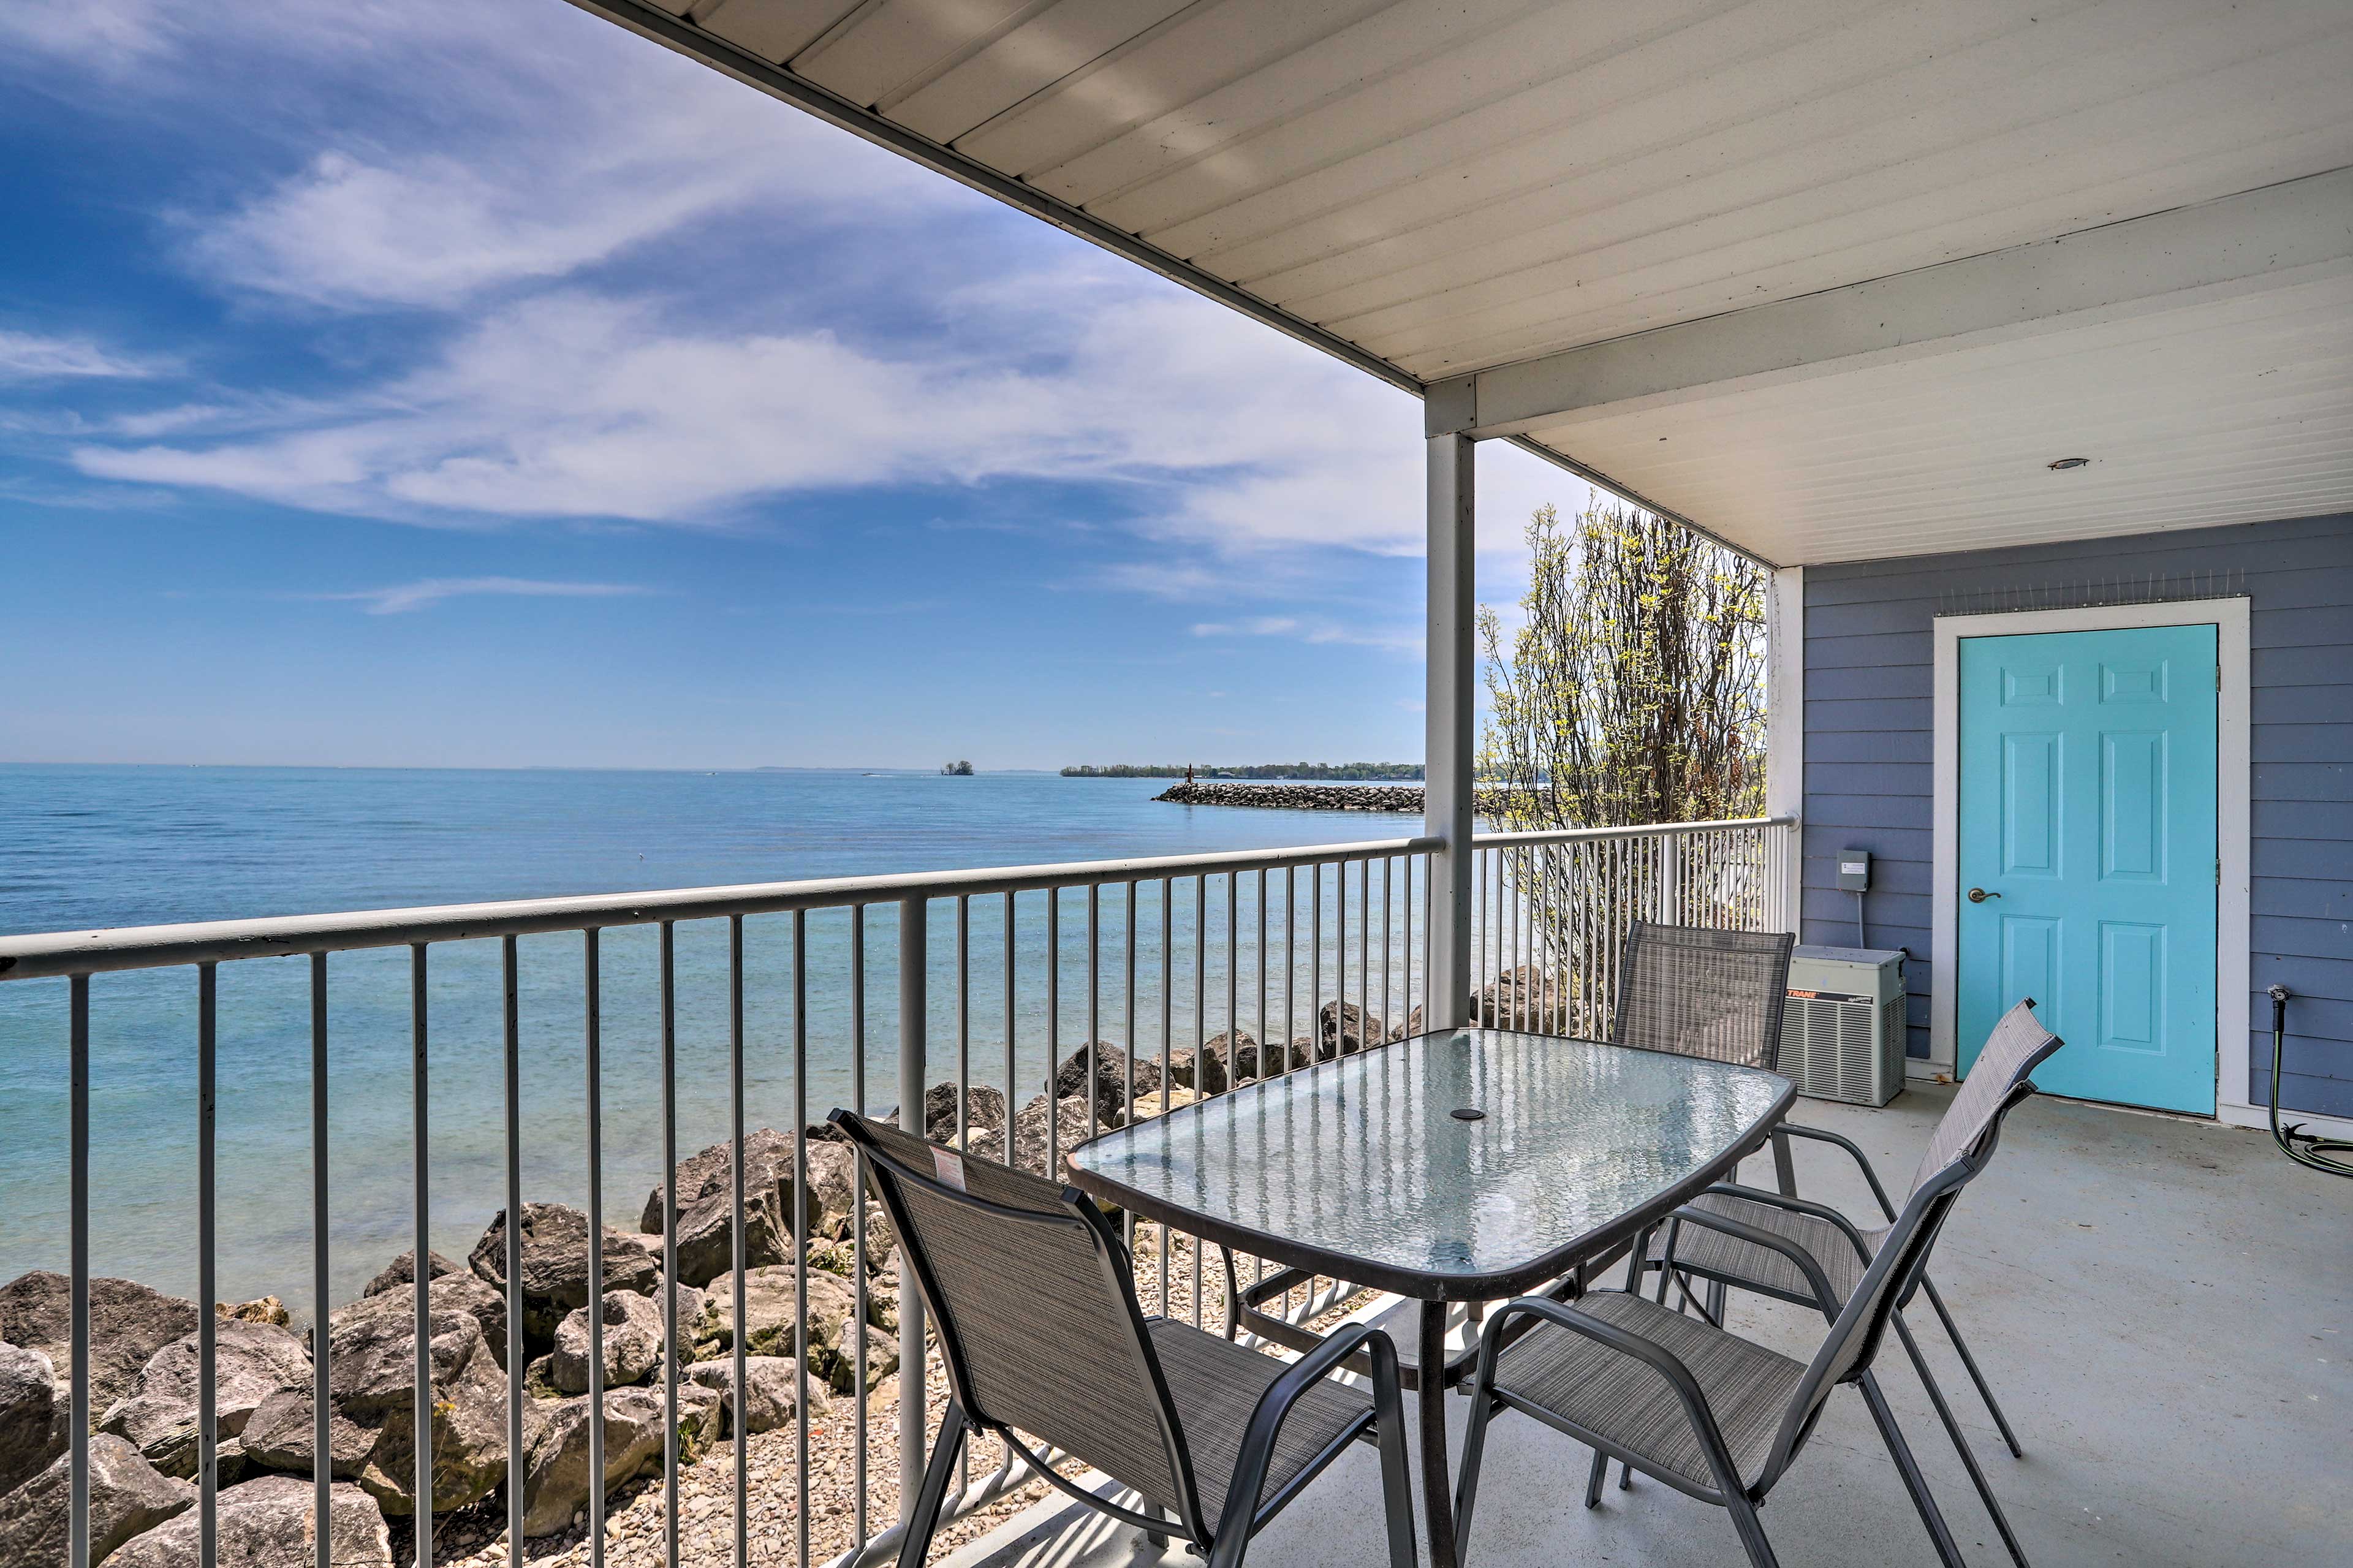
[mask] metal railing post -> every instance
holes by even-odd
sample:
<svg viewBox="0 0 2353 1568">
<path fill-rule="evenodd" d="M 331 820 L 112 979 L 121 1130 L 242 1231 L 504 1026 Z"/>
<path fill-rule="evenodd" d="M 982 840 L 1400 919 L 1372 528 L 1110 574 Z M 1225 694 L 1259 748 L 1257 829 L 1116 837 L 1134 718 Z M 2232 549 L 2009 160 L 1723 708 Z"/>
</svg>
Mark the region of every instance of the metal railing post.
<svg viewBox="0 0 2353 1568">
<path fill-rule="evenodd" d="M 1474 444 L 1461 434 L 1433 435 L 1426 440 L 1428 527 L 1426 660 L 1425 835 L 1442 843 L 1430 856 L 1430 886 L 1434 920 L 1430 932 L 1426 1026 L 1437 1030 L 1464 1022 L 1472 979 L 1470 972 L 1474 800 L 1472 773 L 1475 583 Z"/>
<path fill-rule="evenodd" d="M 898 940 L 899 1047 L 898 1077 L 901 1127 L 916 1136 L 924 1136 L 923 1116 L 927 1070 L 926 1038 L 927 900 L 919 894 L 901 900 Z M 926 1429 L 925 1331 L 923 1307 L 912 1276 L 902 1264 L 900 1289 L 899 1449 L 900 1479 L 899 1520 L 904 1525 L 912 1516 L 918 1490 L 915 1481 L 923 1472 Z M 1007 1134 L 1008 1158 L 1012 1151 L 1009 1119 Z"/>
<path fill-rule="evenodd" d="M 1660 858 L 1654 918 L 1661 924 L 1679 924 L 1682 834 L 1667 833 L 1657 838 Z"/>
</svg>

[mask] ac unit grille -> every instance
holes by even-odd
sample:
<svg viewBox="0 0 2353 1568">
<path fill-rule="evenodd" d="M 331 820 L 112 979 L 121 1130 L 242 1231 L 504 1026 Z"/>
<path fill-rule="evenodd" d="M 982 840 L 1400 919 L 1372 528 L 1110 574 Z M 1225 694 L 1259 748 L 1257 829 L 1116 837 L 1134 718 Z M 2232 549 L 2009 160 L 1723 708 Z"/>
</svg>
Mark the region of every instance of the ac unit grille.
<svg viewBox="0 0 2353 1568">
<path fill-rule="evenodd" d="M 1779 1068 L 1807 1097 L 1877 1106 L 1888 1102 L 1903 1086 L 1905 999 L 1901 994 L 1883 1003 L 1792 994 L 1786 1000 Z"/>
</svg>

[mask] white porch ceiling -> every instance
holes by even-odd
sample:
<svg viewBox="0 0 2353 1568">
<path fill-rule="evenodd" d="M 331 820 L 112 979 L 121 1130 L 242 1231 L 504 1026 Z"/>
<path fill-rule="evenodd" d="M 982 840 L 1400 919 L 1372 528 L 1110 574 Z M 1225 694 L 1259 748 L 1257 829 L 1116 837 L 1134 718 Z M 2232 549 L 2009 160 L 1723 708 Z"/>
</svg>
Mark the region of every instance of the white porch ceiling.
<svg viewBox="0 0 2353 1568">
<path fill-rule="evenodd" d="M 1404 385 L 1437 382 L 2042 241 L 2353 165 L 2353 4 L 2336 0 L 573 0 L 1131 255 Z M 2115 319 L 2051 317 L 2008 339 L 1896 363 L 1855 362 L 1773 386 L 1729 385 L 1515 423 L 1515 433 L 1741 546 L 1780 563 L 1838 560 L 2353 508 L 2353 347 L 2346 331 L 2348 261 Z M 2096 459 L 2073 477 L 2042 467 L 2070 454 Z"/>
</svg>

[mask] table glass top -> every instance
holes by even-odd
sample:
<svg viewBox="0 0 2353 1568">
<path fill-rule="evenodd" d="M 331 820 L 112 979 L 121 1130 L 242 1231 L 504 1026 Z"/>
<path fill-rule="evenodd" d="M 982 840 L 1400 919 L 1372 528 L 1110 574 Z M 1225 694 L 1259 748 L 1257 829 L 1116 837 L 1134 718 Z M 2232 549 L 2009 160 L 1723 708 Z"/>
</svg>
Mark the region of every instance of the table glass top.
<svg viewBox="0 0 2353 1568">
<path fill-rule="evenodd" d="M 1470 1028 L 1409 1039 L 1260 1083 L 1099 1138 L 1069 1154 L 1076 1183 L 1146 1213 L 1177 1210 L 1221 1226 L 1282 1238 L 1438 1282 L 1510 1277 L 1591 1237 L 1722 1163 L 1727 1151 L 1755 1139 L 1791 1092 L 1787 1079 L 1761 1070 L 1584 1041 Z M 1107 1194 L 1092 1177 L 1127 1191 Z"/>
</svg>

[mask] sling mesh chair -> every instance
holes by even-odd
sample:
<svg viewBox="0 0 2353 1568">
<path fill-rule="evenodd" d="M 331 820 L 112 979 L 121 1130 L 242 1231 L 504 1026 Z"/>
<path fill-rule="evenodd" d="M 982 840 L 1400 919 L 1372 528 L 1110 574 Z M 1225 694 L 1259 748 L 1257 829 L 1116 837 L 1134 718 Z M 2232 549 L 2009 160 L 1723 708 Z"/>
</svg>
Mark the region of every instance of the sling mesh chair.
<svg viewBox="0 0 2353 1568">
<path fill-rule="evenodd" d="M 1841 1297 L 1819 1259 L 1785 1236 L 1724 1214 L 1687 1205 L 1674 1217 L 1694 1230 L 1736 1237 L 1778 1257 L 1802 1279 L 1831 1326 L 1810 1363 L 1800 1363 L 1630 1290 L 1592 1291 L 1571 1304 L 1543 1296 L 1519 1298 L 1497 1310 L 1483 1333 L 1457 1501 L 1459 1538 L 1468 1541 L 1487 1426 L 1499 1409 L 1517 1409 L 1594 1447 L 1586 1506 L 1598 1507 L 1606 1462 L 1614 1457 L 1687 1494 L 1725 1508 L 1752 1564 L 1770 1568 L 1777 1561 L 1756 1511 L 1810 1435 L 1831 1393 L 1842 1383 L 1857 1385 L 1946 1568 L 1963 1568 L 1957 1547 L 1870 1370 L 1894 1310 L 1918 1280 L 1932 1246 L 1959 1192 L 1990 1160 L 2005 1114 L 2034 1091 L 2024 1074 L 2060 1043 L 2047 1035 L 2030 1044 L 2022 1032 L 2008 1041 L 2017 1054 L 1968 1083 L 1987 1085 L 1940 1124 L 1906 1204 L 1870 1249 L 1852 1290 Z"/>
<path fill-rule="evenodd" d="M 1772 1070 L 1777 1068 L 1794 934 L 1659 924 L 1637 920 L 1629 930 L 1609 1036 L 1612 1044 Z"/>
<path fill-rule="evenodd" d="M 939 1147 L 890 1126 L 837 1109 L 829 1117 L 858 1150 L 902 1247 L 904 1263 L 933 1318 L 951 1398 L 899 1552 L 902 1568 L 924 1563 L 965 1435 L 994 1432 L 1056 1488 L 1158 1540 L 1176 1533 L 1202 1549 L 1214 1568 L 1240 1565 L 1250 1539 L 1352 1443 L 1372 1434 L 1380 1450 L 1392 1568 L 1413 1568 L 1415 1550 L 1396 1357 L 1388 1337 L 1367 1328 L 1335 1333 L 1313 1355 L 1288 1364 L 1175 1321 L 1145 1319 L 1134 1297 L 1129 1260 L 1103 1214 L 1075 1189 Z M 1108 1474 L 1166 1518 L 1137 1512 L 1086 1492 L 1060 1474 L 1017 1433 L 1026 1433 Z M 1370 1360 L 1372 1394 L 1328 1380 L 1340 1362 L 1361 1350 Z"/>
<path fill-rule="evenodd" d="M 1609 1037 L 1610 1044 L 1771 1069 L 1778 1059 L 1793 935 L 1660 924 L 1633 921 L 1626 943 Z"/>
<path fill-rule="evenodd" d="M 1834 1208 L 1779 1194 L 1730 1184 L 1715 1186 L 1689 1206 L 1773 1235 L 1801 1250 L 1827 1280 L 1836 1303 L 1852 1297 L 1870 1258 L 1898 1216 L 1869 1161 L 1855 1144 L 1836 1133 L 1785 1122 L 1788 1134 L 1831 1143 L 1853 1155 L 1887 1221 L 1872 1228 L 1858 1227 Z M 1807 1306 L 1818 1304 L 1811 1279 L 1785 1256 L 1731 1231 L 1685 1226 L 1678 1218 L 1655 1233 L 1641 1253 L 1646 1266 L 1661 1269 L 1657 1298 L 1664 1302 L 1671 1273 L 1690 1301 L 1685 1275 Z M 1950 1162 L 1992 1104 L 2003 1103 L 2031 1069 L 2063 1043 L 2040 1026 L 2028 997 L 2002 1017 L 1944 1116 L 1915 1173 L 1910 1194 Z M 2023 1565 L 2025 1557 L 1901 1310 L 1894 1313 L 1894 1327 L 2014 1562 Z M 1924 1274 L 1897 1304 L 1907 1305 L 1913 1288 L 1926 1293 L 2014 1455 L 2020 1447 L 1932 1280 Z M 1640 1289 L 1630 1271 L 1627 1289 Z"/>
</svg>

